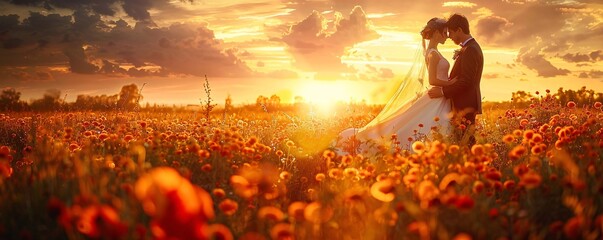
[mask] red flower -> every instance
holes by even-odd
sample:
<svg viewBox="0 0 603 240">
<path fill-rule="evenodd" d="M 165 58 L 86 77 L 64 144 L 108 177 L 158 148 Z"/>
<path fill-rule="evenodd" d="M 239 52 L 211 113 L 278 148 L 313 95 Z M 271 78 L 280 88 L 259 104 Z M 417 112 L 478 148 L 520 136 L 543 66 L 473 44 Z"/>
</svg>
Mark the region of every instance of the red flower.
<svg viewBox="0 0 603 240">
<path fill-rule="evenodd" d="M 466 195 L 462 195 L 458 196 L 455 202 L 455 205 L 458 209 L 463 210 L 467 210 L 472 209 L 475 203 L 474 200 L 470 197 Z"/>
</svg>

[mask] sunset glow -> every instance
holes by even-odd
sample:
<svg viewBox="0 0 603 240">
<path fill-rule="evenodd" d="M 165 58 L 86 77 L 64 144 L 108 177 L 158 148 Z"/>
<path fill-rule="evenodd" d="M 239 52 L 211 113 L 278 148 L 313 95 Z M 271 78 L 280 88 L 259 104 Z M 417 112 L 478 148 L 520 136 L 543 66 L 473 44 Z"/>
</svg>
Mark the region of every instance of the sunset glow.
<svg viewBox="0 0 603 240">
<path fill-rule="evenodd" d="M 603 89 L 602 56 L 603 4 L 590 1 L 569 1 L 554 3 L 535 1 L 421 1 L 416 3 L 392 1 L 262 1 L 251 3 L 244 1 L 172 1 L 144 0 L 145 4 L 123 4 L 91 5 L 50 1 L 47 7 L 42 0 L 23 3 L 0 2 L 0 21 L 7 30 L 0 39 L 3 47 L 0 51 L 0 88 L 16 88 L 25 100 L 38 98 L 48 89 L 60 89 L 71 102 L 80 94 L 115 94 L 123 85 L 148 83 L 143 102 L 174 104 L 196 104 L 203 95 L 202 81 L 207 74 L 216 99 L 223 99 L 230 94 L 236 103 L 251 103 L 257 96 L 287 93 L 280 98 L 291 103 L 296 95 L 308 101 L 323 104 L 354 99 L 383 104 L 387 97 L 375 97 L 374 90 L 395 87 L 411 65 L 415 51 L 421 46 L 419 32 L 427 20 L 433 17 L 445 18 L 456 12 L 466 15 L 470 21 L 472 33 L 484 50 L 485 64 L 481 87 L 485 101 L 509 100 L 512 91 L 523 90 L 531 92 L 547 89 L 575 89 L 585 86 L 599 90 Z M 449 40 L 439 48 L 443 55 L 450 60 L 453 50 L 459 48 Z"/>
</svg>

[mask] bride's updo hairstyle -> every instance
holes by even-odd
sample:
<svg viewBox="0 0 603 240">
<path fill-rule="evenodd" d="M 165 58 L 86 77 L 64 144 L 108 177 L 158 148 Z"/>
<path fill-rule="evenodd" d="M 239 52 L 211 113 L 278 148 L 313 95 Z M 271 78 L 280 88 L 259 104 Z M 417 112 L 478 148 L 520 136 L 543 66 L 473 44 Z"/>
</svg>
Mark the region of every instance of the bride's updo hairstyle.
<svg viewBox="0 0 603 240">
<path fill-rule="evenodd" d="M 445 19 L 437 18 L 433 18 L 428 21 L 426 25 L 420 33 L 422 37 L 423 45 L 424 50 L 426 48 L 425 44 L 425 40 L 430 40 L 434 33 L 438 31 L 444 35 L 446 30 L 447 24 Z"/>
</svg>

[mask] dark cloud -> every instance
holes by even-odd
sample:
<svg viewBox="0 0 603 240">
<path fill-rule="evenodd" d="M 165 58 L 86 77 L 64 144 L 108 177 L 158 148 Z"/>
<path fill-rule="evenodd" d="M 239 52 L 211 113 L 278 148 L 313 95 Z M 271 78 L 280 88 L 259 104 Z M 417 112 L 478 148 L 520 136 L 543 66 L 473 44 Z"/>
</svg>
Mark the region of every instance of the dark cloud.
<svg viewBox="0 0 603 240">
<path fill-rule="evenodd" d="M 321 71 L 344 72 L 352 70 L 340 62 L 341 58 L 345 53 L 345 49 L 361 42 L 375 39 L 379 36 L 372 28 L 364 12 L 361 7 L 355 7 L 350 14 L 348 18 L 337 17 L 335 20 L 329 21 L 319 12 L 315 11 L 303 20 L 291 26 L 289 32 L 282 37 L 281 41 L 287 44 L 289 52 L 294 56 L 296 66 L 302 70 L 315 71 Z M 325 26 L 326 22 L 331 22 L 335 30 L 329 31 Z M 322 77 L 331 74 L 321 74 Z"/>
<path fill-rule="evenodd" d="M 483 18 L 479 19 L 476 25 L 476 35 L 483 39 L 487 42 L 494 42 L 497 37 L 504 37 L 509 34 L 508 29 L 514 25 L 506 19 L 502 17 L 496 16 L 488 16 Z"/>
<path fill-rule="evenodd" d="M 151 17 L 149 12 L 148 10 L 153 6 L 151 0 L 126 0 L 128 1 L 123 1 L 123 5 L 122 6 L 124 10 L 127 14 L 133 18 L 138 21 L 144 21 L 146 22 L 151 21 Z"/>
<path fill-rule="evenodd" d="M 590 77 L 593 78 L 603 78 L 603 71 L 599 70 L 591 70 L 589 74 Z"/>
<path fill-rule="evenodd" d="M 601 60 L 601 50 L 597 50 L 592 52 L 588 54 L 577 53 L 571 54 L 573 53 L 568 53 L 559 57 L 568 62 L 576 63 L 585 62 L 595 62 L 599 60 Z"/>
<path fill-rule="evenodd" d="M 98 67 L 90 62 L 82 46 L 74 46 L 69 48 L 65 49 L 64 54 L 68 57 L 69 61 L 70 70 L 75 73 L 90 74 L 96 73 L 98 71 Z"/>
<path fill-rule="evenodd" d="M 55 80 L 53 74 L 49 71 L 45 69 L 37 67 L 23 67 L 17 68 L 11 67 L 9 68 L 0 68 L 0 79 L 7 81 L 15 80 L 19 82 L 47 81 Z"/>
<path fill-rule="evenodd" d="M 517 61 L 521 63 L 530 69 L 537 72 L 538 76 L 547 77 L 553 77 L 563 75 L 567 75 L 570 70 L 558 68 L 554 66 L 547 60 L 546 60 L 544 55 L 540 53 L 540 49 L 536 47 L 525 47 L 520 50 L 518 56 Z"/>
<path fill-rule="evenodd" d="M 592 61 L 596 61 L 603 60 L 603 56 L 602 52 L 603 52 L 602 50 L 596 50 L 598 51 L 594 51 L 589 54 L 590 57 Z"/>
<path fill-rule="evenodd" d="M 581 72 L 578 77 L 581 78 L 603 78 L 603 71 L 599 70 L 591 70 L 588 72 Z"/>
<path fill-rule="evenodd" d="M 568 53 L 562 56 L 561 57 L 561 58 L 568 62 L 585 62 L 590 61 L 590 59 L 589 55 L 585 54 L 578 53 L 574 54 Z"/>
<path fill-rule="evenodd" d="M 238 77 L 251 76 L 254 72 L 238 57 L 246 52 L 230 49 L 224 49 L 222 41 L 217 39 L 212 31 L 203 23 L 195 24 L 191 23 L 183 24 L 177 23 L 164 27 L 157 27 L 150 23 L 142 21 L 132 27 L 125 20 L 111 21 L 103 21 L 99 14 L 78 10 L 71 15 L 63 16 L 55 13 L 44 15 L 34 12 L 19 24 L 17 15 L 0 16 L 0 25 L 10 30 L 0 40 L 0 68 L 11 66 L 53 66 L 68 65 L 70 70 L 75 73 L 91 74 L 95 73 L 108 74 L 126 74 L 132 76 L 183 74 L 200 76 L 209 75 L 217 77 Z M 124 65 L 135 66 L 123 69 Z M 161 69 L 161 71 L 151 71 L 150 69 Z"/>
</svg>

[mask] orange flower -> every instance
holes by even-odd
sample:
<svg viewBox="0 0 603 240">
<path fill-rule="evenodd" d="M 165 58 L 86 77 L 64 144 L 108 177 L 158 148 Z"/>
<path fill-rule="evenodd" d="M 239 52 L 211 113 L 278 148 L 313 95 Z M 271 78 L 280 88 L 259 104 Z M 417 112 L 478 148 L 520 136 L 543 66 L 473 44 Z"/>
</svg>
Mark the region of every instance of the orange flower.
<svg viewBox="0 0 603 240">
<path fill-rule="evenodd" d="M 485 186 L 483 182 L 478 180 L 473 183 L 473 189 L 472 189 L 475 194 L 480 194 L 485 188 Z"/>
<path fill-rule="evenodd" d="M 425 151 L 426 147 L 424 143 L 419 141 L 415 141 L 412 145 L 412 147 L 413 151 L 414 151 L 420 154 L 421 153 L 424 151 Z"/>
<path fill-rule="evenodd" d="M 219 188 L 215 188 L 212 192 L 216 198 L 224 198 L 226 195 L 225 191 L 223 189 Z"/>
<path fill-rule="evenodd" d="M 438 188 L 431 181 L 427 180 L 426 181 L 422 181 L 419 185 L 417 192 L 418 197 L 421 202 L 421 207 L 425 208 L 428 207 L 430 202 L 438 197 L 439 193 L 440 193 Z"/>
<path fill-rule="evenodd" d="M 395 188 L 393 184 L 393 180 L 386 178 L 386 179 L 376 182 L 371 186 L 371 195 L 378 200 L 385 202 L 391 202 L 395 197 Z"/>
<path fill-rule="evenodd" d="M 575 216 L 567 221 L 563 227 L 563 231 L 565 235 L 566 236 L 570 239 L 578 239 L 582 237 L 582 225 L 584 225 L 582 218 L 579 216 Z"/>
<path fill-rule="evenodd" d="M 515 182 L 512 180 L 509 180 L 505 181 L 503 185 L 505 189 L 511 191 L 509 190 L 513 190 L 515 186 Z"/>
<path fill-rule="evenodd" d="M 207 163 L 208 164 L 204 164 L 201 168 L 202 171 L 206 172 L 210 172 L 212 169 L 212 168 L 211 164 Z"/>
<path fill-rule="evenodd" d="M 516 160 L 520 158 L 525 154 L 527 150 L 524 146 L 520 145 L 515 147 L 509 152 L 509 156 L 511 160 Z"/>
<path fill-rule="evenodd" d="M 282 171 L 279 175 L 280 179 L 281 179 L 285 181 L 289 181 L 291 179 L 292 175 L 292 174 L 287 171 Z"/>
<path fill-rule="evenodd" d="M 221 202 L 220 201 L 219 207 L 221 211 L 225 214 L 229 216 L 235 214 L 238 208 L 238 204 L 237 202 L 230 199 L 226 199 Z"/>
<path fill-rule="evenodd" d="M 229 240 L 233 240 L 234 238 L 229 228 L 221 224 L 213 224 L 202 228 L 203 233 L 204 231 L 204 236 L 207 236 L 207 239 L 212 239 Z"/>
<path fill-rule="evenodd" d="M 567 102 L 566 106 L 569 108 L 573 108 L 576 107 L 576 103 L 574 101 L 571 101 Z"/>
<path fill-rule="evenodd" d="M 200 159 L 200 160 L 204 160 L 209 158 L 210 156 L 210 152 L 206 150 L 199 150 L 198 153 L 197 153 Z"/>
<path fill-rule="evenodd" d="M 318 173 L 317 175 L 316 173 L 315 180 L 319 182 L 323 181 L 326 177 L 325 174 L 321 173 Z"/>
<path fill-rule="evenodd" d="M 325 150 L 323 153 L 323 158 L 331 159 L 335 158 L 336 155 L 335 152 L 334 152 L 330 150 Z"/>
<path fill-rule="evenodd" d="M 484 147 L 480 144 L 476 144 L 472 146 L 471 151 L 473 155 L 478 156 L 482 156 L 485 152 L 485 151 Z"/>
<path fill-rule="evenodd" d="M 527 130 L 523 133 L 523 137 L 526 139 L 531 140 L 534 136 L 534 131 L 532 130 Z"/>
<path fill-rule="evenodd" d="M 80 147 L 77 143 L 73 143 L 69 145 L 69 149 L 72 153 L 73 152 L 79 149 Z"/>
<path fill-rule="evenodd" d="M 449 187 L 453 186 L 457 183 L 460 178 L 460 175 L 457 173 L 452 172 L 450 173 L 449 173 L 445 176 L 442 179 L 439 184 L 439 189 L 443 191 L 447 189 Z"/>
<path fill-rule="evenodd" d="M 472 240 L 473 238 L 472 239 L 471 235 L 464 233 L 460 233 L 456 235 L 451 239 L 454 240 Z"/>
<path fill-rule="evenodd" d="M 120 221 L 118 213 L 111 207 L 103 205 L 104 206 L 91 206 L 83 209 L 77 223 L 78 230 L 85 235 L 92 238 L 110 238 L 118 239 L 123 237 L 127 232 L 127 228 L 125 224 Z"/>
<path fill-rule="evenodd" d="M 308 204 L 304 210 L 304 216 L 306 220 L 312 223 L 322 223 L 326 222 L 332 218 L 333 214 L 333 209 L 327 206 L 322 206 L 321 203 L 317 202 L 313 202 L 309 204 Z"/>
<path fill-rule="evenodd" d="M 491 168 L 485 175 L 486 178 L 493 181 L 499 181 L 502 177 L 502 173 L 500 171 L 496 171 L 498 170 Z"/>
<path fill-rule="evenodd" d="M 288 208 L 288 214 L 289 216 L 297 221 L 303 221 L 304 219 L 304 211 L 306 207 L 307 204 L 303 202 L 297 201 L 292 203 L 291 203 Z"/>
<path fill-rule="evenodd" d="M 132 135 L 128 134 L 129 135 L 125 135 L 123 140 L 127 142 L 129 142 L 133 140 L 134 138 Z"/>
<path fill-rule="evenodd" d="M 351 167 L 347 167 L 349 168 L 344 169 L 344 176 L 348 177 L 349 178 L 353 178 L 357 176 L 358 176 L 359 172 L 356 168 Z"/>
<path fill-rule="evenodd" d="M 600 102 L 595 102 L 593 105 L 594 108 L 597 109 L 601 109 L 603 106 L 603 104 Z"/>
<path fill-rule="evenodd" d="M 328 173 L 329 177 L 333 178 L 334 179 L 341 179 L 343 176 L 342 170 L 338 168 L 332 168 L 334 169 L 329 169 Z"/>
<path fill-rule="evenodd" d="M 535 143 L 541 143 L 543 140 L 543 138 L 541 134 L 537 133 L 535 133 L 532 138 L 531 140 Z"/>
<path fill-rule="evenodd" d="M 203 190 L 193 185 L 186 179 L 181 176 L 175 169 L 167 167 L 158 167 L 153 169 L 138 179 L 135 185 L 135 195 L 138 200 L 142 202 L 143 210 L 149 215 L 158 218 L 168 218 L 173 215 L 186 216 L 180 218 L 184 220 L 188 218 L 205 219 L 210 219 L 214 216 L 212 200 L 209 194 Z"/>
<path fill-rule="evenodd" d="M 282 150 L 278 150 L 275 152 L 276 154 L 279 158 L 283 156 L 284 154 Z"/>
<path fill-rule="evenodd" d="M 231 186 L 233 187 L 235 193 L 240 196 L 244 198 L 248 199 L 254 196 L 258 193 L 258 187 L 254 185 L 249 182 L 246 178 L 239 175 L 232 175 L 230 179 Z"/>
<path fill-rule="evenodd" d="M 283 212 L 278 208 L 271 206 L 265 206 L 261 208 L 260 208 L 258 212 L 258 218 L 272 221 L 277 222 L 284 220 L 285 216 Z"/>
<path fill-rule="evenodd" d="M 448 150 L 448 151 L 450 154 L 454 154 L 458 152 L 460 148 L 458 145 L 451 145 Z"/>
<path fill-rule="evenodd" d="M 523 185 L 528 189 L 530 189 L 538 187 L 541 183 L 542 181 L 542 177 L 537 173 L 533 171 L 530 171 L 522 175 L 519 183 Z"/>
<path fill-rule="evenodd" d="M 273 240 L 293 240 L 295 235 L 293 226 L 290 225 L 292 224 L 284 223 L 280 223 L 276 225 L 270 230 L 270 235 Z"/>
</svg>

